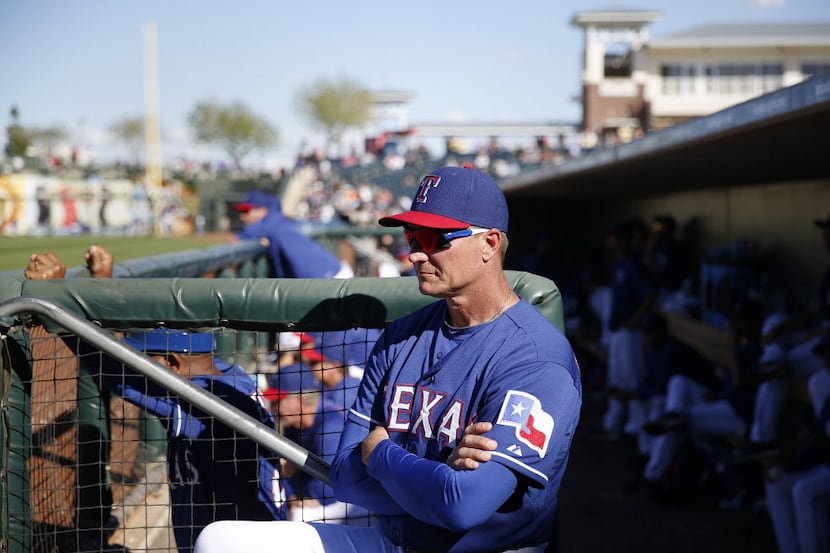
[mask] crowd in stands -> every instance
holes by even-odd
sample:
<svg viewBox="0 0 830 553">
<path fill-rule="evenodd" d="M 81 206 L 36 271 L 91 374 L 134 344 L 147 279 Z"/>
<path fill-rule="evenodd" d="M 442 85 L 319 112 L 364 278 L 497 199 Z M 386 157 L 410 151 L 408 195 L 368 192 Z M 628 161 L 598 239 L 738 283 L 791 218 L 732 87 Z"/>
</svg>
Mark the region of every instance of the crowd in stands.
<svg viewBox="0 0 830 553">
<path fill-rule="evenodd" d="M 379 217 L 389 212 L 407 209 L 410 197 L 421 176 L 436 166 L 470 165 L 497 178 L 505 178 L 550 165 L 557 165 L 591 151 L 624 143 L 641 136 L 641 131 L 598 134 L 592 132 L 555 136 L 542 136 L 509 145 L 495 138 L 468 145 L 457 139 L 448 138 L 443 152 L 438 154 L 410 138 L 405 142 L 388 142 L 378 149 L 334 157 L 325 156 L 321 150 L 304 148 L 292 167 L 274 171 L 233 166 L 226 162 L 199 162 L 186 158 L 177 158 L 165 164 L 164 191 L 172 193 L 171 197 L 147 198 L 142 181 L 145 174 L 144 167 L 135 162 L 116 162 L 106 165 L 95 163 L 94 157 L 74 155 L 65 159 L 49 156 L 0 161 L 0 175 L 27 171 L 72 179 L 74 188 L 67 188 L 59 202 L 55 196 L 46 202 L 34 191 L 25 194 L 20 200 L 36 202 L 40 213 L 37 223 L 18 230 L 10 221 L 0 221 L 0 233 L 73 234 L 148 233 L 154 230 L 162 235 L 210 232 L 222 229 L 223 223 L 206 216 L 207 205 L 197 212 L 193 198 L 183 201 L 182 189 L 190 190 L 194 183 L 230 179 L 238 182 L 255 180 L 267 183 L 274 193 L 300 169 L 311 169 L 317 176 L 303 192 L 303 198 L 290 215 L 302 221 L 326 224 L 346 222 L 357 226 L 372 226 Z M 58 208 L 81 201 L 86 194 L 86 204 L 100 210 L 100 217 L 81 216 L 76 224 L 57 224 L 57 219 L 50 221 L 47 207 L 54 204 Z M 128 225 L 119 219 L 107 220 L 106 195 L 112 198 L 110 212 L 141 210 L 141 215 Z M 120 189 L 105 194 L 108 181 L 135 182 L 135 195 Z M 78 188 L 83 182 L 86 193 Z"/>
<path fill-rule="evenodd" d="M 562 137 L 554 147 L 546 137 L 539 137 L 532 145 L 510 149 L 495 139 L 469 151 L 454 146 L 453 141 L 448 141 L 446 152 L 441 156 L 434 156 L 422 145 L 410 148 L 401 154 L 397 147 L 374 154 L 367 153 L 359 158 L 354 154 L 343 158 L 329 159 L 317 153 L 299 157 L 294 168 L 313 168 L 318 176 L 297 209 L 297 218 L 326 222 L 338 219 L 345 220 L 352 224 L 367 226 L 376 224 L 377 217 L 392 210 L 408 209 L 410 198 L 422 175 L 436 167 L 470 165 L 497 178 L 510 177 L 540 166 L 560 163 L 578 155 L 579 150 L 566 145 Z"/>
<path fill-rule="evenodd" d="M 578 155 L 579 149 L 566 145 L 563 136 L 553 146 L 546 137 L 540 137 L 530 146 L 509 149 L 494 138 L 470 151 L 461 150 L 453 141 L 448 141 L 446 153 L 436 158 L 422 144 L 400 153 L 400 148 L 390 148 L 360 156 L 354 153 L 342 158 L 329 159 L 316 152 L 298 156 L 294 169 L 313 172 L 298 202 L 292 206 L 292 216 L 303 224 L 340 225 L 375 228 L 377 220 L 384 215 L 409 209 L 413 194 L 422 176 L 437 166 L 472 166 L 497 178 L 511 177 L 533 168 L 559 163 Z M 409 274 L 411 267 L 407 260 L 408 250 L 401 236 L 395 235 L 380 235 L 373 246 L 379 258 L 369 276 L 396 276 Z"/>
</svg>

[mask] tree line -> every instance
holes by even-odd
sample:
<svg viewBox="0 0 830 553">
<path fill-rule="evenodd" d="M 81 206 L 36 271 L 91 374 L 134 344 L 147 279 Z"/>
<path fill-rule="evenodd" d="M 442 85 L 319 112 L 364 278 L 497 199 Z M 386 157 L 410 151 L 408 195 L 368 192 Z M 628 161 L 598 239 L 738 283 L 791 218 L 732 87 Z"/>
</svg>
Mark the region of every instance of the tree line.
<svg viewBox="0 0 830 553">
<path fill-rule="evenodd" d="M 194 141 L 219 147 L 237 167 L 254 151 L 277 146 L 280 137 L 278 127 L 240 101 L 225 103 L 204 100 L 197 102 L 186 118 Z M 358 128 L 369 122 L 372 94 L 365 87 L 347 78 L 320 80 L 299 91 L 296 97 L 297 107 L 315 128 L 325 134 L 328 147 L 340 147 L 344 132 L 350 128 Z M 10 108 L 10 122 L 6 129 L 6 141 L 5 152 L 8 157 L 25 157 L 31 146 L 38 145 L 48 150 L 69 137 L 70 132 L 58 126 L 44 128 L 26 127 L 21 122 L 21 115 L 16 105 Z M 119 141 L 133 151 L 140 152 L 145 134 L 143 116 L 123 117 L 109 126 L 110 133 Z"/>
</svg>

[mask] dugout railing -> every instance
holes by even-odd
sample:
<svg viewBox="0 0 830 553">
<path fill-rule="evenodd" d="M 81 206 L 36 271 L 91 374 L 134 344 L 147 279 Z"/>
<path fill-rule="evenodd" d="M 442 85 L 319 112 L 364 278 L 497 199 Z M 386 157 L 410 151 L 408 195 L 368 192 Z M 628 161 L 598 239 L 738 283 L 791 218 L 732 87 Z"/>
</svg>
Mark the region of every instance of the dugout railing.
<svg viewBox="0 0 830 553">
<path fill-rule="evenodd" d="M 317 478 L 325 479 L 328 465 L 288 442 L 279 433 L 250 421 L 209 394 L 171 375 L 109 334 L 109 330 L 122 331 L 157 327 L 198 329 L 217 333 L 227 346 L 218 354 L 234 360 L 238 332 L 274 333 L 280 331 L 333 331 L 358 327 L 382 328 L 389 322 L 434 300 L 419 294 L 415 278 L 300 279 L 139 277 L 129 278 L 32 281 L 21 279 L 4 286 L 6 300 L 0 305 L 2 361 L 2 423 L 0 429 L 2 448 L 2 493 L 0 497 L 0 551 L 81 551 L 84 536 L 97 536 L 99 545 L 124 550 L 176 550 L 170 540 L 163 498 L 163 477 L 152 476 L 153 466 L 164 462 L 157 457 L 148 458 L 144 435 L 124 417 L 120 419 L 101 405 L 97 413 L 80 414 L 76 405 L 84 399 L 67 391 L 84 389 L 75 382 L 86 377 L 76 369 L 58 375 L 55 368 L 73 352 L 59 351 L 63 343 L 53 334 L 59 331 L 73 333 L 196 405 L 259 444 L 284 456 Z M 514 290 L 533 304 L 560 329 L 564 326 L 561 299 L 554 282 L 528 273 L 507 272 Z M 118 505 L 123 514 L 114 521 L 106 510 Z M 89 528 L 89 520 L 100 521 L 98 527 Z M 102 420 L 108 421 L 106 432 L 100 430 Z M 85 435 L 91 426 L 99 434 Z M 158 534 L 169 535 L 159 543 Z M 153 508 L 162 514 L 153 518 Z"/>
<path fill-rule="evenodd" d="M 88 375 L 78 371 L 77 364 L 65 356 L 57 356 L 46 367 L 43 358 L 32 365 L 31 392 L 43 397 L 39 403 L 45 408 L 36 414 L 46 421 L 34 436 L 37 441 L 45 431 L 52 450 L 40 456 L 46 469 L 30 458 L 26 460 L 31 473 L 48 474 L 47 478 L 33 481 L 28 487 L 34 490 L 36 510 L 47 513 L 41 516 L 42 521 L 58 521 L 62 527 L 82 526 L 89 513 L 93 513 L 91 525 L 100 526 L 101 513 L 97 506 L 102 502 L 96 483 L 102 479 L 100 467 L 101 443 L 110 441 L 111 425 L 106 406 L 130 410 L 128 406 L 98 389 Z M 270 269 L 267 247 L 257 240 L 235 242 L 209 248 L 188 250 L 119 262 L 113 266 L 113 278 L 193 277 L 206 278 L 241 277 L 267 277 Z M 164 450 L 165 432 L 158 420 L 139 410 L 134 421 L 139 428 L 145 458 L 155 458 Z M 42 328 L 37 328 L 26 335 L 30 358 L 44 357 L 44 349 L 53 353 L 62 346 L 53 341 L 51 345 Z M 0 299 L 18 296 L 25 280 L 22 269 L 0 272 Z M 62 538 L 30 543 L 23 550 L 28 551 L 79 550 L 78 541 L 81 531 L 71 539 Z M 249 355 L 264 338 L 250 332 L 240 332 L 232 338 L 240 344 L 224 345 L 226 350 L 236 350 L 238 356 Z M 62 472 L 65 479 L 74 479 L 75 494 L 45 492 L 44 487 L 56 488 Z M 91 274 L 86 266 L 67 267 L 66 279 L 88 278 Z M 65 432 L 70 425 L 77 444 L 61 443 L 56 434 Z M 44 394 L 41 389 L 50 377 L 58 391 Z M 0 535 L 8 536 L 4 529 L 8 517 L 3 514 Z M 54 467 L 71 466 L 69 470 L 47 470 L 50 464 Z M 123 491 L 130 487 L 116 484 L 110 488 Z M 75 514 L 71 515 L 68 503 L 74 504 Z M 22 495 L 19 500 L 29 502 L 29 495 Z M 5 468 L 8 457 L 4 455 L 1 466 Z M 4 507 L 0 513 L 9 513 Z M 135 476 L 142 471 L 133 470 Z M 1 480 L 5 484 L 5 471 Z M 130 456 L 137 457 L 136 450 Z M 5 537 L 0 548 L 6 544 Z"/>
</svg>

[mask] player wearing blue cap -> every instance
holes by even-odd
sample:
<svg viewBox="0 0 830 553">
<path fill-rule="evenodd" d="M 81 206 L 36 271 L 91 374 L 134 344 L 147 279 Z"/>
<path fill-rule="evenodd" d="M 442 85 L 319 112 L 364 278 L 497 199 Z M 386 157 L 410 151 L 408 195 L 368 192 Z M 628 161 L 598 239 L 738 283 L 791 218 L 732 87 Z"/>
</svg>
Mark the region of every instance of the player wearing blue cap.
<svg viewBox="0 0 830 553">
<path fill-rule="evenodd" d="M 334 458 L 345 421 L 345 410 L 341 404 L 332 403 L 326 399 L 321 383 L 315 379 L 307 367 L 301 364 L 294 364 L 282 368 L 269 378 L 271 386 L 265 393 L 272 401 L 272 409 L 277 414 L 283 434 L 330 464 Z M 290 520 L 309 521 L 319 520 L 346 524 L 367 524 L 368 514 L 365 509 L 337 501 L 331 487 L 299 470 L 290 463 L 285 463 L 283 473 L 288 481 L 289 515 Z"/>
<path fill-rule="evenodd" d="M 230 428 L 107 356 L 103 355 L 103 364 L 95 351 L 93 355 L 81 355 L 81 362 L 99 372 L 102 384 L 132 403 L 159 417 L 166 429 L 168 438 L 167 458 L 171 505 L 171 517 L 179 552 L 191 551 L 199 531 L 212 521 L 228 519 L 279 520 L 285 519 L 284 496 L 280 483 L 279 460 L 272 453 L 259 447 L 252 441 L 238 435 Z M 124 342 L 146 353 L 156 361 L 272 428 L 275 420 L 258 396 L 254 381 L 241 367 L 226 364 L 213 357 L 214 341 L 212 334 L 160 329 L 128 335 Z"/>
<path fill-rule="evenodd" d="M 380 333 L 377 329 L 356 328 L 343 331 L 330 331 L 313 333 L 320 356 L 319 361 L 309 365 L 315 378 L 320 381 L 323 387 L 323 396 L 325 400 L 340 406 L 341 410 L 346 410 L 353 405 L 368 356 Z"/>
<path fill-rule="evenodd" d="M 352 268 L 341 261 L 318 242 L 301 232 L 294 221 L 285 216 L 282 211 L 279 199 L 272 195 L 257 190 L 248 194 L 243 201 L 234 206 L 245 226 L 236 236 L 241 239 L 267 239 L 270 254 L 276 278 L 347 278 L 353 276 Z"/>
<path fill-rule="evenodd" d="M 220 522 L 208 527 L 197 542 L 198 553 L 245 551 L 338 552 L 459 552 L 542 551 L 553 538 L 559 487 L 567 465 L 571 441 L 578 422 L 582 396 L 578 365 L 568 340 L 530 304 L 514 294 L 503 272 L 508 215 L 505 197 L 493 179 L 473 169 L 446 167 L 427 175 L 420 183 L 411 211 L 379 220 L 384 226 L 404 226 L 421 293 L 442 299 L 388 325 L 368 360 L 355 405 L 350 410 L 331 475 L 338 499 L 362 505 L 378 515 L 380 525 L 368 528 L 285 522 L 264 523 Z"/>
</svg>

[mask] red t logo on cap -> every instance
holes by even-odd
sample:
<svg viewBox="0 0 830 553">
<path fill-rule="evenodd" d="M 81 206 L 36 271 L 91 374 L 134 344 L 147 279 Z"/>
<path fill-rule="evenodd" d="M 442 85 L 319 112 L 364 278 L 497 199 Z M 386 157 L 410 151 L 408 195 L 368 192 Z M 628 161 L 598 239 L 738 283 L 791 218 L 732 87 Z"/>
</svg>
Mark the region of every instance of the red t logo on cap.
<svg viewBox="0 0 830 553">
<path fill-rule="evenodd" d="M 427 194 L 429 189 L 433 187 L 437 187 L 439 182 L 440 182 L 441 178 L 433 175 L 429 175 L 424 177 L 420 183 L 418 191 L 415 197 L 415 201 L 421 203 L 425 203 L 427 199 Z"/>
</svg>

